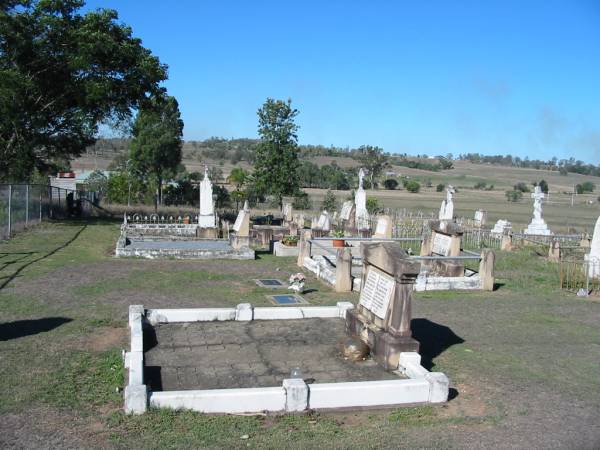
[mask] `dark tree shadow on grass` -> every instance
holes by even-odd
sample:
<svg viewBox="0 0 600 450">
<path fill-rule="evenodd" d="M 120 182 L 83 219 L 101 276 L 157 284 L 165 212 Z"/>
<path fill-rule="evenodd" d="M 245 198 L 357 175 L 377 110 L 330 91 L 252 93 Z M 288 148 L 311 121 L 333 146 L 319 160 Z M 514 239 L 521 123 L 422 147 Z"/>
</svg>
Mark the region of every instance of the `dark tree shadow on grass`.
<svg viewBox="0 0 600 450">
<path fill-rule="evenodd" d="M 2 252 L 0 255 L 0 272 L 12 264 L 16 264 L 26 259 L 37 252 Z M 12 259 L 6 259 L 10 257 Z"/>
<path fill-rule="evenodd" d="M 49 318 L 26 320 L 22 320 L 4 323 L 0 323 L 0 342 L 49 331 L 73 320 L 69 318 L 59 317 L 49 317 Z"/>
<path fill-rule="evenodd" d="M 465 342 L 462 338 L 456 335 L 450 328 L 433 322 L 427 319 L 412 319 L 411 324 L 413 338 L 420 342 L 421 365 L 431 371 L 434 366 L 433 360 L 453 345 Z"/>
<path fill-rule="evenodd" d="M 4 277 L 0 277 L 0 291 L 2 291 L 6 286 L 20 275 L 24 270 L 32 265 L 53 255 L 59 251 L 67 247 L 75 241 L 83 231 L 87 228 L 87 224 L 84 224 L 71 238 L 51 251 L 22 265 L 13 273 L 9 275 Z"/>
</svg>

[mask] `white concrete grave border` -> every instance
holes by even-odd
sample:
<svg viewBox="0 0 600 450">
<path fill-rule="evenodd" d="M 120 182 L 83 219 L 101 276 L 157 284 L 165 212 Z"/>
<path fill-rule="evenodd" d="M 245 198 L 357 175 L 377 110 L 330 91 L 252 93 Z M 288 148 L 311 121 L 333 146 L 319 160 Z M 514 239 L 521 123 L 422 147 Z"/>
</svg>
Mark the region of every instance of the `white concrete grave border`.
<svg viewBox="0 0 600 450">
<path fill-rule="evenodd" d="M 143 338 L 142 327 L 146 320 L 149 324 L 222 321 L 282 320 L 312 318 L 334 318 L 345 319 L 346 311 L 355 307 L 351 302 L 338 302 L 336 306 L 254 307 L 248 303 L 240 304 L 235 308 L 151 309 L 145 310 L 142 305 L 130 305 L 129 310 L 129 325 L 131 337 L 131 350 L 124 354 L 125 367 L 128 371 L 128 382 L 124 392 L 124 409 L 126 413 L 142 414 L 150 407 L 193 410 L 204 413 L 232 414 L 239 413 L 280 413 L 327 409 L 374 407 L 383 407 L 429 403 L 442 403 L 448 400 L 449 380 L 444 373 L 430 372 L 420 365 L 421 357 L 418 353 L 410 352 L 401 353 L 398 368 L 394 373 L 407 379 L 372 381 L 306 384 L 302 379 L 284 379 L 281 387 L 272 387 L 196 390 L 150 392 L 144 382 Z"/>
</svg>

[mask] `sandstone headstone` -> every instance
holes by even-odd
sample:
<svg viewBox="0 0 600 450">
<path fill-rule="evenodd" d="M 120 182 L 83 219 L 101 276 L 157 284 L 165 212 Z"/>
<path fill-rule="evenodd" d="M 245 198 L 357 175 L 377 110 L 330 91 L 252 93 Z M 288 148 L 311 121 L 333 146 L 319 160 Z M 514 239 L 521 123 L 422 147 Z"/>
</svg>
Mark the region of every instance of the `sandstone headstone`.
<svg viewBox="0 0 600 450">
<path fill-rule="evenodd" d="M 364 243 L 361 247 L 363 266 L 363 278 L 359 307 L 346 313 L 346 330 L 349 335 L 358 337 L 369 346 L 376 361 L 387 370 L 397 370 L 400 352 L 418 351 L 419 343 L 413 339 L 410 326 L 412 313 L 412 295 L 413 285 L 420 270 L 420 263 L 410 259 L 397 242 L 385 242 L 381 243 Z"/>
</svg>

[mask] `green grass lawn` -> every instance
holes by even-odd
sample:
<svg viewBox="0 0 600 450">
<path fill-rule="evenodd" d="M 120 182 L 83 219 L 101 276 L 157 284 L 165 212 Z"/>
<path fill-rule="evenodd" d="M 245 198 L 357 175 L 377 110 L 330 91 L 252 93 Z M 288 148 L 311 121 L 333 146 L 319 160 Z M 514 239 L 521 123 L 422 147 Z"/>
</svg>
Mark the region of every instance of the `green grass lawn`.
<svg viewBox="0 0 600 450">
<path fill-rule="evenodd" d="M 128 347 L 127 308 L 131 303 L 150 307 L 232 306 L 244 301 L 267 306 L 265 295 L 277 292 L 257 287 L 253 278 L 285 278 L 298 270 L 294 259 L 260 255 L 256 261 L 196 261 L 115 259 L 112 255 L 119 230 L 118 224 L 109 221 L 69 222 L 44 224 L 0 245 L 0 443 L 2 447 L 233 448 L 380 448 L 516 446 L 521 447 L 592 447 L 600 441 L 597 419 L 600 415 L 600 301 L 581 299 L 558 290 L 558 267 L 529 250 L 497 254 L 496 278 L 501 288 L 494 292 L 430 292 L 415 294 L 413 317 L 432 333 L 423 337 L 424 357 L 435 371 L 443 371 L 451 378 L 452 400 L 445 405 L 383 410 L 320 413 L 298 416 L 209 416 L 196 413 L 152 410 L 143 416 L 126 416 L 121 412 L 123 379 L 121 349 Z M 357 301 L 357 294 L 337 294 L 308 273 L 308 287 L 316 290 L 304 296 L 313 305 L 328 305 L 343 300 Z"/>
</svg>

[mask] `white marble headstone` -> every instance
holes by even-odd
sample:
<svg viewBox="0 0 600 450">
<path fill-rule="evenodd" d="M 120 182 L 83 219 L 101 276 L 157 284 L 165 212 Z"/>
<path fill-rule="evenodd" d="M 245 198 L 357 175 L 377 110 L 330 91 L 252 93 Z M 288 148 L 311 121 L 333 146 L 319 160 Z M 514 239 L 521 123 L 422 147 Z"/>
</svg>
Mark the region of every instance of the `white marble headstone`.
<svg viewBox="0 0 600 450">
<path fill-rule="evenodd" d="M 345 201 L 342 206 L 340 217 L 341 219 L 346 221 L 350 219 L 350 215 L 352 211 L 353 202 L 350 199 L 349 201 Z"/>
<path fill-rule="evenodd" d="M 329 213 L 327 211 L 323 211 L 320 216 L 317 223 L 317 229 L 318 229 L 325 231 L 329 231 L 331 227 L 331 222 Z"/>
<path fill-rule="evenodd" d="M 215 228 L 215 221 L 212 185 L 208 175 L 208 169 L 206 166 L 205 169 L 204 177 L 200 185 L 200 204 L 199 225 L 203 228 Z"/>
<path fill-rule="evenodd" d="M 595 225 L 591 243 L 590 252 L 585 258 L 588 263 L 589 267 L 588 272 L 590 278 L 596 278 L 600 277 L 600 216 L 597 220 Z"/>
</svg>

